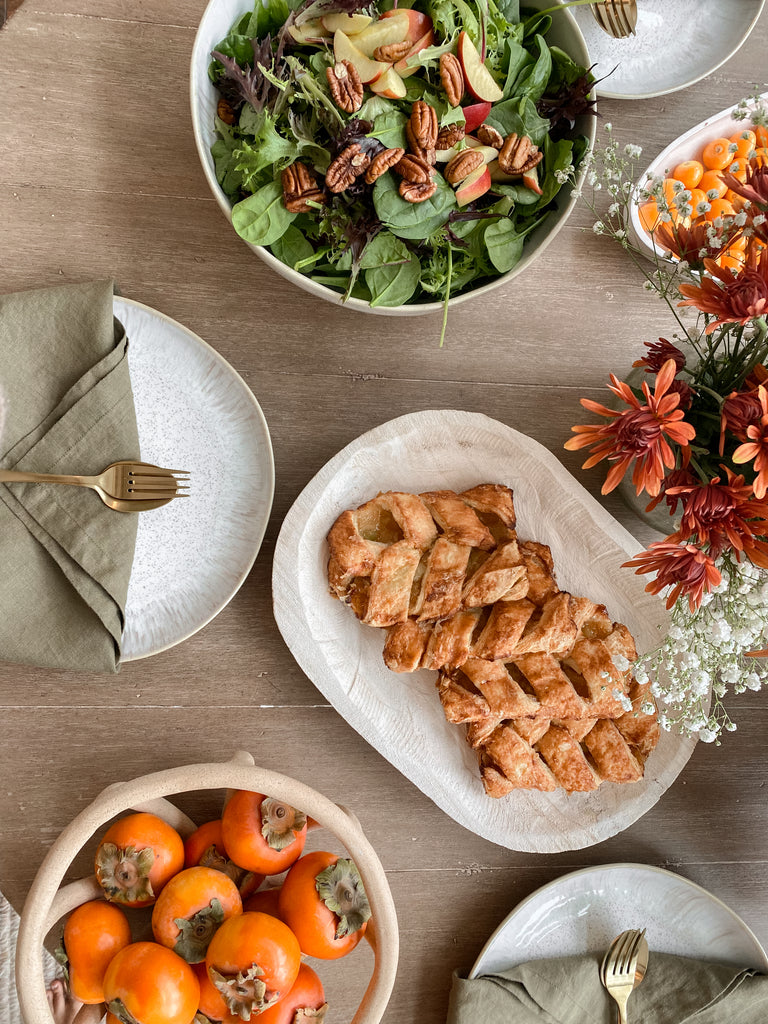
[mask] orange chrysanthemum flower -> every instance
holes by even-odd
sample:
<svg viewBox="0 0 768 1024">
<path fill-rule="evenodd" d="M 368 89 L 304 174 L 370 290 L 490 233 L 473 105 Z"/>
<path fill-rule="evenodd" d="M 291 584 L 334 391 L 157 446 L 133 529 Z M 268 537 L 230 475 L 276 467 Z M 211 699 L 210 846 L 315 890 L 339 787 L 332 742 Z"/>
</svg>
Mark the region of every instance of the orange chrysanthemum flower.
<svg viewBox="0 0 768 1024">
<path fill-rule="evenodd" d="M 734 242 L 741 236 L 743 229 L 733 223 L 733 219 L 729 218 L 724 225 L 718 228 L 707 221 L 700 221 L 687 227 L 681 221 L 674 225 L 661 223 L 654 230 L 654 239 L 680 259 L 686 261 L 693 270 L 700 271 L 704 268 L 704 262 L 707 258 L 715 260 Z"/>
<path fill-rule="evenodd" d="M 636 567 L 636 575 L 653 572 L 657 575 L 645 588 L 648 593 L 657 594 L 667 587 L 672 588 L 667 598 L 666 607 L 670 610 L 682 593 L 688 597 L 690 610 L 694 612 L 700 605 L 703 595 L 721 582 L 721 575 L 710 555 L 693 544 L 678 543 L 669 538 L 664 541 L 652 543 L 648 549 L 623 565 L 627 567 Z"/>
<path fill-rule="evenodd" d="M 683 541 L 694 537 L 699 545 L 708 545 L 710 556 L 716 559 L 729 546 L 738 554 L 745 550 L 751 560 L 762 567 L 768 567 L 768 543 L 761 538 L 768 536 L 768 502 L 755 500 L 752 485 L 746 483 L 743 475 L 736 475 L 729 467 L 723 466 L 727 477 L 727 483 L 721 483 L 720 477 L 715 477 L 708 483 L 694 482 L 666 488 L 666 493 L 680 497 L 683 504 L 680 529 L 667 540 Z"/>
<path fill-rule="evenodd" d="M 675 455 L 670 446 L 671 441 L 683 447 L 686 459 L 689 444 L 695 436 L 695 427 L 683 421 L 684 414 L 680 407 L 680 395 L 669 391 L 676 372 L 675 359 L 669 359 L 658 373 L 652 395 L 645 380 L 641 387 L 647 404 L 641 404 L 628 385 L 612 375 L 610 389 L 630 407 L 625 411 L 616 411 L 587 399 L 581 399 L 582 407 L 609 419 L 611 423 L 575 426 L 571 429 L 577 436 L 565 443 L 566 450 L 577 450 L 592 446 L 593 452 L 582 467 L 590 468 L 606 458 L 613 463 L 602 489 L 603 494 L 609 493 L 618 485 L 629 468 L 634 464 L 632 479 L 638 495 L 644 489 L 653 496 L 658 494 L 667 468 L 675 467 Z"/>
<path fill-rule="evenodd" d="M 733 455 L 733 461 L 740 464 L 752 461 L 757 476 L 753 484 L 755 496 L 759 499 L 764 498 L 768 488 L 768 393 L 762 384 L 758 389 L 758 395 L 762 411 L 762 415 L 759 421 L 748 426 L 746 430 L 748 441 L 737 448 Z"/>
<path fill-rule="evenodd" d="M 703 264 L 710 277 L 702 277 L 700 286 L 686 284 L 680 285 L 680 291 L 686 298 L 678 306 L 694 306 L 703 312 L 716 318 L 706 326 L 706 333 L 710 334 L 719 326 L 728 323 L 747 324 L 750 320 L 768 314 L 768 250 L 758 259 L 752 254 L 736 276 L 729 270 L 719 267 L 713 260 L 705 259 Z"/>
</svg>

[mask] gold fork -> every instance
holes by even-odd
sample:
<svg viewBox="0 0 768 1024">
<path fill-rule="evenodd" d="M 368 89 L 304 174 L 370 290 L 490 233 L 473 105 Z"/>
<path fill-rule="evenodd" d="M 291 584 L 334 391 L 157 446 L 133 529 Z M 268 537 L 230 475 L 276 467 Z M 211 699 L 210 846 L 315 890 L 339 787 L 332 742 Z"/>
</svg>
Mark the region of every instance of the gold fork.
<svg viewBox="0 0 768 1024">
<path fill-rule="evenodd" d="M 639 955 L 645 934 L 645 929 L 641 930 L 629 930 L 622 933 L 614 940 L 604 958 L 600 970 L 601 981 L 619 1007 L 619 1024 L 627 1024 L 626 1009 L 628 999 L 634 989 L 636 981 L 635 974 Z"/>
<path fill-rule="evenodd" d="M 616 38 L 623 38 L 635 33 L 638 14 L 636 0 L 600 0 L 600 2 L 592 3 L 590 9 L 595 19 L 604 31 Z"/>
<path fill-rule="evenodd" d="M 184 471 L 172 470 L 137 461 L 119 461 L 110 465 L 98 476 L 65 475 L 34 473 L 15 470 L 0 470 L 0 483 L 47 483 L 86 487 L 94 490 L 108 507 L 121 512 L 137 512 L 159 507 L 178 497 L 186 497 L 189 474 Z"/>
</svg>

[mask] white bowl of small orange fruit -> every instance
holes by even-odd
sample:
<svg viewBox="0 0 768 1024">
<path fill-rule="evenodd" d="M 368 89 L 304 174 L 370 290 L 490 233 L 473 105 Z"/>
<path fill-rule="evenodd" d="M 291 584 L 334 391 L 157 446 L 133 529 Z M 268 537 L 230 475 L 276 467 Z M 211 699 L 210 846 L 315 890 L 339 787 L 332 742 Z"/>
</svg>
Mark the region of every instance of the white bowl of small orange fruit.
<svg viewBox="0 0 768 1024">
<path fill-rule="evenodd" d="M 300 782 L 254 766 L 252 757 L 240 751 L 230 763 L 182 766 L 108 788 L 62 832 L 40 867 L 22 913 L 17 946 L 17 992 L 26 1024 L 52 1021 L 44 984 L 41 953 L 44 937 L 66 916 L 60 958 L 66 965 L 71 998 L 92 1007 L 98 1020 L 106 1010 L 108 1024 L 231 1024 L 258 1019 L 261 1024 L 321 1023 L 327 1006 L 321 973 L 304 960 L 333 961 L 351 953 L 365 936 L 375 952 L 372 976 L 353 1024 L 378 1024 L 394 984 L 399 949 L 395 909 L 383 869 L 354 815 Z M 165 798 L 171 794 L 219 788 L 228 790 L 221 817 L 199 826 Z M 62 881 L 76 855 L 96 838 L 93 875 L 61 887 Z M 304 851 L 308 829 L 327 827 L 346 849 L 341 855 L 327 850 Z"/>
<path fill-rule="evenodd" d="M 650 164 L 638 182 L 630 208 L 629 230 L 635 245 L 651 259 L 677 257 L 657 234 L 664 222 L 673 236 L 678 225 L 688 229 L 697 224 L 711 225 L 722 231 L 724 225 L 727 230 L 744 205 L 744 200 L 729 187 L 722 174 L 728 172 L 744 183 L 750 168 L 768 163 L 768 128 L 752 122 L 748 112 L 741 107 L 730 107 L 694 126 L 668 145 Z M 747 237 L 735 231 L 736 236 L 716 260 L 720 266 L 737 271 L 745 264 L 749 243 Z M 663 199 L 650 197 L 651 188 L 660 182 Z"/>
</svg>

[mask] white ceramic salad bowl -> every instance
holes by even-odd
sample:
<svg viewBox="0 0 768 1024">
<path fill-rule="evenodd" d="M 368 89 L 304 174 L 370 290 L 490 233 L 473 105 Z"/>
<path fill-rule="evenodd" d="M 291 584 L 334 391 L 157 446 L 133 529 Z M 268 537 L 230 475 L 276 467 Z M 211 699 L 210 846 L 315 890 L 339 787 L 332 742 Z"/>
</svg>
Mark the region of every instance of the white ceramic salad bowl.
<svg viewBox="0 0 768 1024">
<path fill-rule="evenodd" d="M 217 181 L 211 147 L 216 140 L 214 121 L 219 96 L 208 75 L 211 52 L 226 35 L 237 18 L 253 7 L 253 0 L 209 0 L 197 31 L 191 57 L 190 98 L 194 137 L 203 170 L 213 195 L 227 219 L 231 222 L 231 203 Z M 510 271 L 479 287 L 450 299 L 449 307 L 484 295 L 522 273 L 552 241 L 564 225 L 576 202 L 566 185 L 555 199 L 556 209 L 528 237 L 523 258 Z M 590 59 L 582 33 L 569 9 L 555 12 L 552 26 L 547 35 L 548 43 L 559 47 L 582 66 L 589 67 Z M 340 293 L 303 275 L 280 261 L 266 247 L 246 244 L 269 266 L 283 277 L 305 291 L 336 304 L 344 302 Z M 421 315 L 443 310 L 443 300 L 388 307 L 372 307 L 363 299 L 351 297 L 344 304 L 346 308 L 372 313 L 399 316 Z M 596 127 L 595 117 L 583 117 L 577 122 L 575 132 L 587 138 L 590 152 L 594 144 Z M 528 0 L 526 6 L 542 10 L 553 6 L 550 0 Z M 583 173 L 577 178 L 580 186 Z"/>
<path fill-rule="evenodd" d="M 649 165 L 638 180 L 629 212 L 629 231 L 632 242 L 642 253 L 652 260 L 661 257 L 657 244 L 656 249 L 651 237 L 644 229 L 640 220 L 639 210 L 643 203 L 638 200 L 638 193 L 649 177 L 669 177 L 674 167 L 682 162 L 690 160 L 699 160 L 702 149 L 707 142 L 719 137 L 729 138 L 734 134 L 751 126 L 751 119 L 737 120 L 734 116 L 735 105 L 707 118 L 682 134 L 667 146 Z M 761 97 L 764 101 L 768 100 L 768 93 L 763 93 Z"/>
</svg>

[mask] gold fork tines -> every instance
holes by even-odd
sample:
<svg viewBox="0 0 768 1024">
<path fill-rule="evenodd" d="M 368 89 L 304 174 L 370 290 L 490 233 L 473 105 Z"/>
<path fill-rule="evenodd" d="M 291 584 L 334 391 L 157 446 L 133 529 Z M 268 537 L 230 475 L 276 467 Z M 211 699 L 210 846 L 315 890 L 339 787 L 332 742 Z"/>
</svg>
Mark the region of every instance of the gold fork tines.
<svg viewBox="0 0 768 1024">
<path fill-rule="evenodd" d="M 601 0 L 590 5 L 590 9 L 595 19 L 602 29 L 615 38 L 622 38 L 635 34 L 638 14 L 636 0 Z"/>
<path fill-rule="evenodd" d="M 94 490 L 108 507 L 121 512 L 145 511 L 166 504 L 175 498 L 188 496 L 189 475 L 186 471 L 172 470 L 137 461 L 125 460 L 113 463 L 97 476 L 85 476 L 35 473 L 13 470 L 0 470 L 0 483 L 44 483 L 86 487 Z"/>
</svg>

